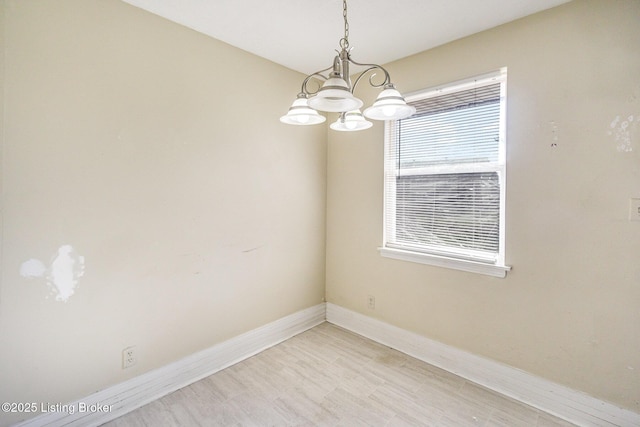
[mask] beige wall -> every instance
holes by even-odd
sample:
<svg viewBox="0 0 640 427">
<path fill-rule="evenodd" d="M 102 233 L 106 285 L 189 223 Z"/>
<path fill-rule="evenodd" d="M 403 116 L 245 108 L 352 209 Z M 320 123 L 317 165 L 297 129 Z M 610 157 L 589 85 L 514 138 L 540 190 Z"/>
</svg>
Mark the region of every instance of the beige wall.
<svg viewBox="0 0 640 427">
<path fill-rule="evenodd" d="M 300 75 L 115 0 L 1 0 L 0 63 L 2 170 L 2 282 L 0 286 L 0 401 L 69 402 L 321 301 L 325 282 L 325 189 L 328 185 L 326 294 L 329 301 L 471 352 L 517 367 L 639 412 L 640 387 L 640 224 L 627 221 L 628 198 L 640 196 L 640 1 L 574 1 L 569 4 L 388 65 L 401 91 L 408 92 L 508 66 L 508 123 L 507 262 L 514 267 L 505 280 L 382 258 L 377 251 L 382 235 L 382 125 L 357 134 L 326 133 L 325 128 L 286 127 L 277 121 L 297 91 Z M 84 257 L 85 271 L 67 302 L 58 301 L 46 277 L 25 278 L 19 273 L 23 262 L 37 258 L 48 268 L 62 245 L 71 245 Z M 135 368 L 120 369 L 121 349 L 136 344 L 141 359 Z M 626 134 L 614 119 L 635 117 Z M 376 296 L 376 310 L 366 309 L 366 295 Z M 0 414 L 0 425 L 17 420 Z M 329 141 L 328 169 L 325 147 Z"/>
<path fill-rule="evenodd" d="M 640 4 L 637 0 L 576 0 L 565 5 L 393 63 L 388 66 L 394 80 L 405 93 L 508 67 L 508 85 L 506 261 L 514 267 L 505 280 L 384 258 L 376 250 L 382 243 L 383 140 L 381 124 L 357 134 L 330 133 L 328 163 L 327 300 L 461 349 L 502 362 L 640 413 L 640 222 L 628 222 L 628 201 L 640 195 Z M 622 119 L 635 118 L 624 133 L 620 122 L 610 127 L 618 115 Z M 376 310 L 367 310 L 367 295 L 376 296 Z"/>
<path fill-rule="evenodd" d="M 168 363 L 302 309 L 321 303 L 324 297 L 325 239 L 326 128 L 288 127 L 278 121 L 296 95 L 301 75 L 116 0 L 3 0 L 2 5 L 4 69 L 3 183 L 2 282 L 0 289 L 0 401 L 66 403 Z M 75 291 L 64 303 L 45 277 L 25 278 L 20 274 L 24 261 L 39 260 L 52 271 L 59 247 L 72 245 L 76 263 L 72 270 L 79 274 L 80 255 L 84 257 L 84 275 L 75 279 L 58 274 L 57 280 L 77 280 Z M 121 370 L 121 350 L 136 344 L 140 360 L 134 368 Z M 18 418 L 0 414 L 0 426 Z"/>
</svg>

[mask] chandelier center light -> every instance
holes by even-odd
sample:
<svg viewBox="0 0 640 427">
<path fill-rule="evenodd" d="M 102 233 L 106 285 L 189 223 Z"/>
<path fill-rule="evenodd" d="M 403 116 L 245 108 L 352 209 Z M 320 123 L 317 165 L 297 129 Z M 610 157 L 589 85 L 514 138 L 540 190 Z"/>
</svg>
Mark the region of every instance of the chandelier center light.
<svg viewBox="0 0 640 427">
<path fill-rule="evenodd" d="M 347 16 L 347 1 L 343 0 L 344 37 L 339 40 L 340 49 L 331 66 L 327 68 L 308 75 L 303 81 L 300 92 L 290 108 L 287 114 L 281 117 L 280 121 L 287 124 L 302 125 L 309 125 L 321 123 L 327 119 L 317 111 L 339 113 L 338 120 L 330 125 L 331 129 L 342 131 L 353 131 L 367 129 L 373 125 L 364 117 L 375 120 L 394 120 L 406 118 L 414 114 L 416 110 L 413 106 L 408 105 L 401 94 L 397 91 L 386 69 L 379 65 L 359 63 L 350 58 L 349 35 L 349 26 Z M 364 116 L 360 109 L 365 103 L 354 95 L 354 90 L 365 75 L 369 75 L 368 83 L 373 87 L 383 89 L 377 98 L 374 104 L 364 110 Z M 350 64 L 365 68 L 352 85 L 350 77 Z M 320 87 L 314 90 L 309 88 L 310 80 L 318 80 L 324 83 Z M 383 73 L 384 79 L 379 83 L 374 83 L 375 70 Z"/>
</svg>

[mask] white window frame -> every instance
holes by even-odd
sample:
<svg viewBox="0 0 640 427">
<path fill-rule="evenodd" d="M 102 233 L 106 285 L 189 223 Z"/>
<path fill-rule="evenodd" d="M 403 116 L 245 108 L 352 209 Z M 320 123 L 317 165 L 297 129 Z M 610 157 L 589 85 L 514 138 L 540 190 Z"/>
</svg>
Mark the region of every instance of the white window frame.
<svg viewBox="0 0 640 427">
<path fill-rule="evenodd" d="M 463 253 L 449 253 L 445 250 L 429 251 L 406 248 L 401 249 L 387 246 L 387 229 L 395 229 L 395 186 L 386 185 L 389 179 L 394 179 L 397 175 L 396 164 L 389 161 L 390 131 L 395 122 L 391 121 L 385 123 L 385 157 L 384 210 L 383 245 L 379 249 L 381 255 L 390 258 L 471 272 L 504 278 L 511 267 L 505 264 L 505 227 L 506 211 L 505 207 L 506 191 L 506 87 L 507 69 L 503 68 L 498 71 L 455 82 L 439 87 L 418 91 L 405 96 L 407 102 L 415 101 L 468 89 L 482 85 L 500 83 L 501 89 L 498 160 L 487 164 L 449 165 L 442 165 L 430 166 L 421 170 L 420 174 L 455 173 L 484 172 L 497 172 L 500 190 L 498 253 L 490 259 L 483 254 L 470 251 Z"/>
</svg>

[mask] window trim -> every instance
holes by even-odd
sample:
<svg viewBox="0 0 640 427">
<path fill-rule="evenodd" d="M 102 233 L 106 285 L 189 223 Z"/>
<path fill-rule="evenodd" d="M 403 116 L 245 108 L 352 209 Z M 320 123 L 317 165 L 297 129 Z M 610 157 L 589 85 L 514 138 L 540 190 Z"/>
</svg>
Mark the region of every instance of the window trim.
<svg viewBox="0 0 640 427">
<path fill-rule="evenodd" d="M 447 256 L 445 251 L 434 253 L 390 246 L 387 242 L 387 220 L 386 213 L 388 209 L 388 197 L 386 185 L 388 171 L 389 127 L 393 122 L 385 122 L 384 150 L 385 166 L 384 181 L 383 224 L 383 244 L 378 250 L 383 257 L 476 273 L 502 278 L 506 277 L 506 273 L 512 269 L 505 262 L 506 182 L 506 102 L 500 102 L 500 122 L 499 137 L 501 142 L 499 146 L 498 161 L 489 167 L 497 172 L 500 185 L 500 218 L 498 234 L 499 248 L 494 260 L 476 259 L 472 256 Z M 507 71 L 506 67 L 497 71 L 431 88 L 410 93 L 405 96 L 407 102 L 438 96 L 471 88 L 479 84 L 485 85 L 500 82 L 501 86 L 501 96 L 506 100 L 506 83 Z M 482 169 L 487 171 L 487 164 Z M 396 203 L 394 198 L 390 203 Z M 448 167 L 447 171 L 451 171 L 451 167 Z"/>
<path fill-rule="evenodd" d="M 476 261 L 462 259 L 433 254 L 430 254 L 385 247 L 378 248 L 380 255 L 387 258 L 441 267 L 475 273 L 501 278 L 505 278 L 507 272 L 511 270 L 511 266 L 484 263 Z"/>
</svg>

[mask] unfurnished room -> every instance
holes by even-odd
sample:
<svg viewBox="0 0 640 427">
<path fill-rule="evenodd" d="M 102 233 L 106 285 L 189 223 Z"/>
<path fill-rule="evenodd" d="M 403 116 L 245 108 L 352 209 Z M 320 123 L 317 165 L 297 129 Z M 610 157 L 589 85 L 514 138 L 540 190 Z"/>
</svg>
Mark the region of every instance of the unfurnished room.
<svg viewBox="0 0 640 427">
<path fill-rule="evenodd" d="M 0 0 L 0 405 L 0 426 L 367 426 L 640 427 L 640 0 Z"/>
</svg>

